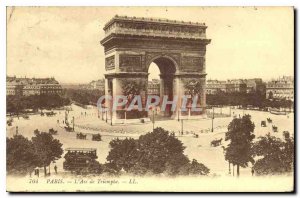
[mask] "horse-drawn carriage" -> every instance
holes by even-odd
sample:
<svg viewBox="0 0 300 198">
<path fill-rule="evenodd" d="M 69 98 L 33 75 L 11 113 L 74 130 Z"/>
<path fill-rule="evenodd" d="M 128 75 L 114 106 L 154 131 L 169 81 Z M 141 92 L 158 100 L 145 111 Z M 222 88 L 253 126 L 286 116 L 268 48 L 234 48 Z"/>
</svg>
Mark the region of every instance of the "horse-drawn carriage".
<svg viewBox="0 0 300 198">
<path fill-rule="evenodd" d="M 11 118 L 7 120 L 7 124 L 8 126 L 12 126 L 13 119 Z"/>
<path fill-rule="evenodd" d="M 22 117 L 27 120 L 29 119 L 29 116 L 27 115 L 23 115 Z"/>
<path fill-rule="evenodd" d="M 92 137 L 92 141 L 101 141 L 102 139 L 101 140 L 101 135 L 99 134 L 93 134 Z"/>
<path fill-rule="evenodd" d="M 49 128 L 49 134 L 53 135 L 57 135 L 57 133 L 58 131 L 53 129 L 52 127 L 50 130 Z"/>
<path fill-rule="evenodd" d="M 66 126 L 64 126 L 65 130 L 68 132 L 74 132 L 74 128 L 72 127 L 66 122 Z"/>
<path fill-rule="evenodd" d="M 63 163 L 63 168 L 68 171 L 74 172 L 78 174 L 95 173 L 99 173 L 100 169 L 100 163 L 96 161 L 97 157 L 96 149 L 94 148 L 68 148 L 64 157 L 66 159 Z"/>
<path fill-rule="evenodd" d="M 274 125 L 272 125 L 272 128 L 273 132 L 278 132 L 278 127 Z"/>
<path fill-rule="evenodd" d="M 81 133 L 77 133 L 76 136 L 77 139 L 81 139 L 86 140 L 86 137 L 87 135 L 80 132 Z"/>
<path fill-rule="evenodd" d="M 266 127 L 267 125 L 266 126 L 266 121 L 262 120 L 264 121 L 261 121 L 261 127 Z"/>
<path fill-rule="evenodd" d="M 222 144 L 222 138 L 218 139 L 216 139 L 212 141 L 211 140 L 211 145 L 212 147 L 216 147 Z"/>
<path fill-rule="evenodd" d="M 46 112 L 46 116 L 50 117 L 56 115 L 56 112 L 55 114 L 52 110 L 51 112 Z"/>
</svg>

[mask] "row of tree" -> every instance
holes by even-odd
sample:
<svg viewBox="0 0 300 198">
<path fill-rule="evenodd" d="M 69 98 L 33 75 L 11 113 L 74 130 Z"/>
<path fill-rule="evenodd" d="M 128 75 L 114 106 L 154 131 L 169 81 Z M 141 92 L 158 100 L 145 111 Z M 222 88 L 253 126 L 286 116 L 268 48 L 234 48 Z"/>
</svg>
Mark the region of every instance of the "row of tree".
<svg viewBox="0 0 300 198">
<path fill-rule="evenodd" d="M 7 101 L 7 113 L 11 113 L 18 114 L 23 112 L 27 109 L 31 109 L 35 111 L 39 109 L 47 109 L 58 108 L 70 104 L 70 100 L 68 98 L 60 96 L 61 95 L 36 95 L 24 96 L 12 95 L 8 95 L 6 99 Z"/>
<path fill-rule="evenodd" d="M 266 98 L 265 94 L 261 94 L 260 92 L 244 93 L 237 92 L 231 93 L 219 92 L 215 94 L 207 94 L 206 96 L 208 105 L 224 105 L 229 106 L 227 105 L 236 106 L 241 106 L 245 107 L 249 105 L 256 107 L 263 108 L 269 107 L 276 108 L 293 108 L 293 103 L 291 100 L 281 99 L 266 99 Z"/>
<path fill-rule="evenodd" d="M 7 155 L 7 161 L 6 159 L 7 167 L 7 173 L 14 175 L 24 175 L 32 173 L 36 167 L 44 167 L 44 174 L 47 175 L 47 167 L 53 162 L 60 158 L 63 153 L 62 144 L 50 134 L 45 132 L 36 132 L 32 139 L 30 140 L 21 135 L 15 135 L 11 138 L 7 138 L 7 149 L 6 147 Z"/>
<path fill-rule="evenodd" d="M 96 104 L 98 100 L 101 96 L 105 94 L 104 91 L 100 90 L 95 90 L 77 89 L 64 89 L 63 92 L 64 97 L 68 98 L 72 101 L 74 101 L 83 105 Z"/>
<path fill-rule="evenodd" d="M 253 171 L 258 175 L 263 175 L 278 174 L 289 173 L 293 171 L 294 161 L 294 138 L 290 136 L 289 132 L 284 132 L 284 139 L 277 138 L 268 134 L 265 136 L 259 137 L 257 142 L 253 141 L 255 137 L 254 132 L 255 125 L 251 120 L 251 115 L 246 115 L 241 118 L 236 118 L 232 120 L 228 127 L 228 131 L 225 135 L 225 140 L 231 141 L 225 149 L 225 159 L 232 165 L 237 167 L 237 177 L 240 173 L 240 167 L 247 167 L 251 162 L 253 165 Z"/>
</svg>

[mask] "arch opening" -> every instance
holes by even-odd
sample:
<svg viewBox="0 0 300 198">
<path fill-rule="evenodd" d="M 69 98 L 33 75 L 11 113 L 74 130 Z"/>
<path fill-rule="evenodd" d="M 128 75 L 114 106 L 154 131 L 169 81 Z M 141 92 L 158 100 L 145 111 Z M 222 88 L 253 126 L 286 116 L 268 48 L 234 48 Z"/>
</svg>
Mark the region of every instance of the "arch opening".
<svg viewBox="0 0 300 198">
<path fill-rule="evenodd" d="M 173 101 L 174 97 L 174 76 L 176 72 L 176 67 L 173 61 L 166 57 L 160 57 L 152 61 L 148 68 L 148 87 L 147 92 L 148 96 L 151 95 L 155 95 L 160 97 L 160 103 L 154 107 L 151 108 L 153 108 L 152 112 L 149 113 L 149 117 L 154 120 L 153 114 L 154 114 L 156 118 L 155 117 L 156 120 L 168 118 L 172 117 L 172 116 L 174 112 L 172 112 L 172 104 L 167 104 L 165 109 L 166 110 L 162 111 L 161 106 L 162 100 L 164 96 L 168 96 L 168 101 Z"/>
</svg>

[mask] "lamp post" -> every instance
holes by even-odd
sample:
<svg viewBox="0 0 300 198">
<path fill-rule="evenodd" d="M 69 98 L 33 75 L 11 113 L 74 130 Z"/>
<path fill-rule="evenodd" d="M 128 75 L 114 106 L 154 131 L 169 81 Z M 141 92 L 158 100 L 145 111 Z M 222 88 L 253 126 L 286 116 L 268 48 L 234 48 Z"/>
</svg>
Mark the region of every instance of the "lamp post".
<svg viewBox="0 0 300 198">
<path fill-rule="evenodd" d="M 112 117 L 113 119 L 112 110 L 111 112 L 111 123 L 110 123 L 112 127 Z"/>
<path fill-rule="evenodd" d="M 112 126 L 113 113 L 111 108 L 110 116 L 111 114 L 110 118 L 111 116 L 111 120 L 110 125 Z"/>
<path fill-rule="evenodd" d="M 212 125 L 211 132 L 215 131 L 214 130 L 213 128 L 214 114 L 214 107 L 212 107 L 213 112 L 212 119 Z"/>
<path fill-rule="evenodd" d="M 152 111 L 152 119 L 153 127 L 153 131 L 154 131 L 155 117 L 154 112 L 154 108 Z"/>
<path fill-rule="evenodd" d="M 107 122 L 107 109 L 105 113 L 106 113 L 106 124 Z"/>
<path fill-rule="evenodd" d="M 124 114 L 125 121 L 124 119 L 124 123 L 126 123 L 127 115 L 127 109 L 125 109 L 124 112 L 125 116 Z"/>
<path fill-rule="evenodd" d="M 101 115 L 102 118 L 102 122 L 104 120 L 103 111 L 103 109 L 101 110 L 102 114 L 101 112 L 102 116 Z"/>
<path fill-rule="evenodd" d="M 75 122 L 74 124 L 75 119 L 74 121 L 74 115 L 73 118 L 73 131 L 76 131 L 74 130 Z"/>
<path fill-rule="evenodd" d="M 181 133 L 183 136 L 183 119 L 181 119 Z"/>
</svg>

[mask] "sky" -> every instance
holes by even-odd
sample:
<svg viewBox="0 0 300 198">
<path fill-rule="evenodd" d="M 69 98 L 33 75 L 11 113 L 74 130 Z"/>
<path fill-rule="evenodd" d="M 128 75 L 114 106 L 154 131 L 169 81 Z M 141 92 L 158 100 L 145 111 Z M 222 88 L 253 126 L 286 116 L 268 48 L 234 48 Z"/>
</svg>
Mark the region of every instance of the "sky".
<svg viewBox="0 0 300 198">
<path fill-rule="evenodd" d="M 105 69 L 104 62 L 104 50 L 100 43 L 104 36 L 103 25 L 116 15 L 125 15 L 129 16 L 165 18 L 173 20 L 203 22 L 207 24 L 207 38 L 211 39 L 211 44 L 207 45 L 206 60 L 206 67 L 207 79 L 217 79 L 224 80 L 232 78 L 260 78 L 267 80 L 284 75 L 294 75 L 294 22 L 293 9 L 288 7 L 177 7 L 7 7 L 7 75 L 21 77 L 55 77 L 60 83 L 86 83 L 104 77 Z M 158 77 L 159 69 L 150 66 L 150 78 Z"/>
</svg>

